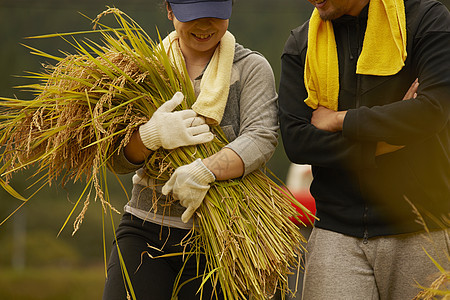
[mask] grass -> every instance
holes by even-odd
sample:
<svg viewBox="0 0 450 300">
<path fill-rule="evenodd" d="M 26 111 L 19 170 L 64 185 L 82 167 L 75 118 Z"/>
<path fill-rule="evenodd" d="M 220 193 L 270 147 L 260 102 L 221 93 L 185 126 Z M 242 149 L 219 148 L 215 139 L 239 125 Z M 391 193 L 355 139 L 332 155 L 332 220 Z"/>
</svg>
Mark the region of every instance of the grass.
<svg viewBox="0 0 450 300">
<path fill-rule="evenodd" d="M 29 300 L 58 300 L 63 299 L 67 300 L 90 299 L 101 299 L 105 279 L 104 271 L 104 267 L 100 261 L 99 265 L 76 268 L 59 268 L 55 267 L 47 268 L 27 268 L 20 271 L 0 266 L 0 299 Z"/>
</svg>

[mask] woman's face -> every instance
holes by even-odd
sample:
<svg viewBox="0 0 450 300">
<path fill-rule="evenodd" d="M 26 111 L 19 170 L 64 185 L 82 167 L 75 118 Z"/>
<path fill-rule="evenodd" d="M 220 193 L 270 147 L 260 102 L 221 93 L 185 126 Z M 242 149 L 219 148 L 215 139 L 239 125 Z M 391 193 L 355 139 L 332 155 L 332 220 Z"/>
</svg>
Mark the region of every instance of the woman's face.
<svg viewBox="0 0 450 300">
<path fill-rule="evenodd" d="M 226 20 L 214 18 L 202 18 L 187 22 L 180 22 L 175 16 L 170 8 L 168 6 L 168 18 L 173 21 L 174 27 L 177 32 L 180 39 L 180 45 L 183 50 L 198 52 L 209 52 L 214 51 L 216 47 L 228 28 L 229 20 Z"/>
</svg>

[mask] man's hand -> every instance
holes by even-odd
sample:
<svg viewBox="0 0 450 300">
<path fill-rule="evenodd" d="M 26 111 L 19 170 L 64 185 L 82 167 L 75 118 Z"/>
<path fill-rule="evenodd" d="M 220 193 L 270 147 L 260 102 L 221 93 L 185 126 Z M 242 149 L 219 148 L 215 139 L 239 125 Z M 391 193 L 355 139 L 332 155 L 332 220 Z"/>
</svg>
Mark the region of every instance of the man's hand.
<svg viewBox="0 0 450 300">
<path fill-rule="evenodd" d="M 311 124 L 314 125 L 316 128 L 330 132 L 334 132 L 341 131 L 343 126 L 344 119 L 347 111 L 339 111 L 337 112 L 322 106 L 320 106 L 312 113 Z"/>
<path fill-rule="evenodd" d="M 418 78 L 416 78 L 416 79 L 412 84 L 408 90 L 403 98 L 403 100 L 414 99 L 417 97 L 417 92 L 419 85 Z"/>
</svg>

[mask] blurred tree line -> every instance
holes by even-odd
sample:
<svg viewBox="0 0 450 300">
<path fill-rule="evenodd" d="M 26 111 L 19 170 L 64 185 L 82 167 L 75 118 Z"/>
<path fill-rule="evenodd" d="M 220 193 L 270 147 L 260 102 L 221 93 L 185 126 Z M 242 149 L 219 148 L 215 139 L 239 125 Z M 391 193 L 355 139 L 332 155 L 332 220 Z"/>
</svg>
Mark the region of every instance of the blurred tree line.
<svg viewBox="0 0 450 300">
<path fill-rule="evenodd" d="M 21 77 L 28 72 L 38 72 L 42 70 L 42 64 L 47 62 L 43 58 L 31 55 L 28 49 L 20 44 L 25 44 L 55 55 L 60 51 L 72 51 L 65 41 L 58 38 L 44 39 L 27 39 L 27 37 L 46 34 L 90 30 L 92 26 L 89 19 L 82 15 L 93 19 L 108 6 L 114 6 L 125 12 L 136 21 L 156 40 L 157 34 L 156 28 L 160 31 L 162 36 L 172 30 L 172 25 L 167 19 L 162 0 L 0 0 L 0 96 L 30 99 L 34 96 L 23 90 L 14 87 L 32 83 L 32 80 Z M 13 265 L 17 267 L 47 265 L 72 266 L 102 262 L 103 256 L 102 209 L 100 203 L 91 203 L 84 222 L 75 237 L 71 237 L 73 216 L 60 236 L 56 237 L 80 194 L 83 184 L 77 183 L 63 187 L 55 186 L 44 188 L 10 219 L 0 227 L 0 267 Z M 313 8 L 306 0 L 236 0 L 229 30 L 236 36 L 237 41 L 247 47 L 260 52 L 268 59 L 272 66 L 278 84 L 280 69 L 280 55 L 290 30 L 300 25 L 307 20 Z M 283 181 L 289 164 L 280 143 L 275 155 L 269 163 L 269 168 Z M 22 203 L 0 189 L 0 223 Z M 120 212 L 126 201 L 125 194 L 115 180 L 111 179 L 110 190 L 112 203 Z M 17 173 L 12 184 L 20 191 L 26 191 L 31 171 Z M 113 237 L 112 232 L 111 217 L 108 213 L 105 217 L 106 246 L 108 255 Z M 129 193 L 131 188 L 131 175 L 120 177 Z M 113 214 L 112 218 L 116 225 L 120 216 Z M 449 8 L 450 0 L 442 0 Z M 74 214 L 75 217 L 82 207 L 82 203 Z"/>
</svg>

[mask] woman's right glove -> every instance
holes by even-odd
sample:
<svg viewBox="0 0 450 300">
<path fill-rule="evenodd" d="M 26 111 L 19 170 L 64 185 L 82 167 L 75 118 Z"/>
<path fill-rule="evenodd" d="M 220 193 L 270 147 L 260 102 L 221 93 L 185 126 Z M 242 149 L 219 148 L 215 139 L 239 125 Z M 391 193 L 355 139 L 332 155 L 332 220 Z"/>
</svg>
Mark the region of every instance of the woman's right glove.
<svg viewBox="0 0 450 300">
<path fill-rule="evenodd" d="M 145 146 L 151 150 L 156 150 L 160 147 L 167 149 L 174 149 L 182 146 L 195 145 L 210 142 L 214 137 L 205 121 L 204 117 L 198 116 L 192 109 L 177 111 L 173 111 L 182 101 L 184 96 L 181 92 L 177 92 L 171 99 L 167 101 L 156 110 L 149 121 L 139 127 L 139 131 L 141 139 Z"/>
<path fill-rule="evenodd" d="M 180 204 L 186 208 L 181 217 L 182 221 L 186 224 L 191 218 L 196 210 L 202 203 L 210 187 L 209 184 L 215 181 L 215 176 L 204 164 L 200 158 L 198 158 L 192 163 L 178 167 L 167 182 L 165 184 L 162 189 L 162 194 L 167 195 L 172 192 L 174 200 L 180 200 Z"/>
</svg>

